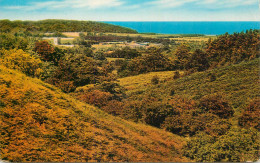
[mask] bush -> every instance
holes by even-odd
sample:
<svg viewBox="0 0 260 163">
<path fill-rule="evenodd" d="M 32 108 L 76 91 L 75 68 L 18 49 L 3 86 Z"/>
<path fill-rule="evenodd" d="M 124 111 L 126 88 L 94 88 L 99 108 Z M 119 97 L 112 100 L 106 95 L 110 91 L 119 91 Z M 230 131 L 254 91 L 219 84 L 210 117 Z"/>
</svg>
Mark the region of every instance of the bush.
<svg viewBox="0 0 260 163">
<path fill-rule="evenodd" d="M 99 71 L 93 59 L 81 54 L 78 55 L 67 55 L 62 58 L 59 62 L 58 67 L 55 71 L 51 78 L 47 79 L 48 82 L 54 85 L 59 86 L 60 81 L 61 82 L 68 82 L 68 81 L 72 82 L 75 87 L 83 86 L 89 84 L 95 83 L 97 82 L 100 75 Z M 62 90 L 65 91 L 65 89 Z"/>
<path fill-rule="evenodd" d="M 0 33 L 0 49 L 3 48 L 8 50 L 15 49 L 21 49 L 25 51 L 29 43 L 28 39 L 24 38 L 25 37 L 15 36 L 11 34 L 4 33 Z"/>
<path fill-rule="evenodd" d="M 56 65 L 57 65 L 59 61 L 64 55 L 64 54 L 63 50 L 60 49 L 56 47 L 54 47 L 46 41 L 39 41 L 35 43 L 34 51 L 38 53 L 41 57 L 42 60 L 52 62 Z"/>
<path fill-rule="evenodd" d="M 199 105 L 201 109 L 205 112 L 209 112 L 219 116 L 221 118 L 229 118 L 233 116 L 234 112 L 234 111 L 230 105 L 227 100 L 226 100 L 220 95 L 209 95 L 204 97 L 200 100 L 200 104 Z"/>
<path fill-rule="evenodd" d="M 42 61 L 39 59 L 35 57 L 30 55 L 30 54 L 25 52 L 22 50 L 17 50 L 13 49 L 15 50 L 0 50 L 0 63 L 11 69 L 16 69 L 26 74 L 27 75 L 35 77 L 39 77 L 43 71 L 41 68 L 42 64 Z"/>
<path fill-rule="evenodd" d="M 154 86 L 155 85 L 159 84 L 159 77 L 157 76 L 153 76 L 151 80 L 151 82 Z"/>
<path fill-rule="evenodd" d="M 103 92 L 99 90 L 94 90 L 90 92 L 86 92 L 83 94 L 76 95 L 78 99 L 87 103 L 92 104 L 96 106 L 101 107 L 106 106 L 109 101 L 112 100 L 113 95 L 107 92 Z"/>
<path fill-rule="evenodd" d="M 123 47 L 125 48 L 115 50 L 113 53 L 107 54 L 107 57 L 118 58 L 123 58 L 130 59 L 141 56 L 141 55 L 136 49 L 132 49 L 128 47 Z"/>
<path fill-rule="evenodd" d="M 146 107 L 142 108 L 142 119 L 145 123 L 156 127 L 160 127 L 163 122 L 164 122 L 166 117 L 170 115 L 169 111 L 171 110 L 171 107 L 156 101 L 154 102 L 151 101 L 144 104 L 144 106 Z"/>
<path fill-rule="evenodd" d="M 167 116 L 161 127 L 166 129 L 166 130 L 179 135 L 183 136 L 187 136 L 187 135 L 191 136 L 195 135 L 198 131 L 204 131 L 214 137 L 225 134 L 229 129 L 230 129 L 231 125 L 228 121 L 229 120 L 222 119 L 216 115 L 213 114 L 208 112 L 205 112 L 199 108 L 197 103 L 195 101 L 191 100 L 181 97 L 176 96 L 175 98 L 169 101 L 170 106 L 171 104 L 172 109 Z"/>
<path fill-rule="evenodd" d="M 173 77 L 173 79 L 177 79 L 181 77 L 180 73 L 178 72 L 180 71 L 175 71 Z"/>
<path fill-rule="evenodd" d="M 252 100 L 250 104 L 249 104 L 245 110 L 239 118 L 239 125 L 245 128 L 249 128 L 252 127 L 260 131 L 260 108 L 259 110 L 260 103 L 260 99 L 258 98 L 253 100 Z"/>
<path fill-rule="evenodd" d="M 209 73 L 208 77 L 209 75 L 209 81 L 212 82 L 216 80 L 217 78 L 215 74 L 213 73 Z"/>
<path fill-rule="evenodd" d="M 114 115 L 115 116 L 122 115 L 123 113 L 123 103 L 119 101 L 115 100 L 110 100 L 112 101 L 108 101 L 106 105 L 104 107 L 100 108 L 110 114 Z"/>
<path fill-rule="evenodd" d="M 195 136 L 189 141 L 184 149 L 185 152 L 184 155 L 198 162 L 238 162 L 255 161 L 259 159 L 259 133 L 255 130 L 248 130 L 236 128 L 233 128 L 226 134 L 216 139 L 209 135 L 203 132 L 199 133 Z"/>
</svg>

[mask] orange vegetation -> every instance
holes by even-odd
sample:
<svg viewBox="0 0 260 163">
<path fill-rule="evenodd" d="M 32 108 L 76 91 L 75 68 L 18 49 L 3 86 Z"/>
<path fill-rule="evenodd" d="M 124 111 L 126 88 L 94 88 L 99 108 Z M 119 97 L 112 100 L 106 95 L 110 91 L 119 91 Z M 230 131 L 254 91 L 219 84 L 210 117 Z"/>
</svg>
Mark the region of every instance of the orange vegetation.
<svg viewBox="0 0 260 163">
<path fill-rule="evenodd" d="M 37 79 L 31 78 L 14 70 L 10 70 L 3 66 L 0 66 L 0 154 L 2 159 L 17 162 L 70 162 L 103 161 L 180 161 L 190 161 L 182 156 L 182 148 L 185 143 L 184 139 L 178 136 L 165 131 L 148 126 L 127 121 L 117 117 L 112 116 L 94 107 L 78 101 L 63 93 L 58 89 Z"/>
</svg>

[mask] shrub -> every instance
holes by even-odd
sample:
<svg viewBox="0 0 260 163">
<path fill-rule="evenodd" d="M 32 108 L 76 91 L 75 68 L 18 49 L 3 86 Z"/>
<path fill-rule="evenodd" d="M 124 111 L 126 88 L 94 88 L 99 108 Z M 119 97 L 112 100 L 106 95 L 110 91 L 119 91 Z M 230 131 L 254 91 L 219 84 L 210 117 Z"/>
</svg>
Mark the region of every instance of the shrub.
<svg viewBox="0 0 260 163">
<path fill-rule="evenodd" d="M 30 54 L 23 51 L 24 50 L 19 50 L 13 49 L 15 50 L 0 50 L 0 63 L 11 69 L 16 69 L 26 74 L 27 75 L 35 77 L 39 77 L 43 71 L 41 68 L 42 62 L 41 60 L 35 57 L 30 55 Z"/>
<path fill-rule="evenodd" d="M 123 112 L 122 116 L 126 119 L 128 119 L 132 120 L 136 122 L 140 121 L 142 118 L 142 109 L 144 108 L 144 104 L 140 101 L 135 100 L 133 101 L 125 101 L 124 104 L 123 108 Z"/>
<path fill-rule="evenodd" d="M 107 57 L 118 58 L 123 58 L 130 59 L 141 56 L 141 55 L 136 49 L 132 49 L 128 47 L 123 47 L 125 48 L 115 50 L 113 53 L 107 54 Z"/>
<path fill-rule="evenodd" d="M 209 75 L 209 81 L 212 82 L 216 80 L 217 78 L 215 74 L 213 73 L 209 73 L 208 77 Z"/>
<path fill-rule="evenodd" d="M 24 38 L 25 37 L 15 36 L 14 35 L 7 33 L 0 33 L 0 49 L 3 48 L 9 50 L 17 48 L 15 49 L 21 49 L 25 51 L 29 43 L 28 39 Z"/>
<path fill-rule="evenodd" d="M 245 128 L 249 128 L 252 127 L 260 131 L 260 108 L 259 110 L 260 103 L 260 99 L 258 98 L 253 100 L 252 100 L 250 104 L 249 104 L 245 110 L 239 118 L 239 125 Z"/>
<path fill-rule="evenodd" d="M 110 114 L 114 115 L 115 116 L 122 115 L 123 109 L 123 103 L 119 101 L 115 100 L 110 100 L 112 101 L 108 101 L 106 105 L 104 107 L 100 108 Z"/>
<path fill-rule="evenodd" d="M 112 94 L 107 92 L 103 92 L 99 90 L 94 90 L 90 92 L 84 92 L 86 93 L 77 95 L 77 98 L 87 103 L 92 104 L 96 106 L 101 107 L 106 106 L 109 101 L 112 100 L 113 95 Z"/>
<path fill-rule="evenodd" d="M 200 101 L 200 107 L 203 111 L 212 113 L 217 115 L 222 118 L 229 118 L 233 116 L 234 112 L 234 111 L 230 105 L 227 100 L 226 100 L 220 95 L 210 95 L 203 97 Z"/>
<path fill-rule="evenodd" d="M 145 123 L 156 127 L 160 127 L 163 122 L 164 122 L 166 117 L 170 115 L 169 111 L 171 111 L 171 107 L 168 105 L 163 104 L 160 102 L 156 102 L 158 101 L 152 102 L 150 100 L 149 104 L 148 102 L 143 105 L 146 107 L 142 108 L 142 119 Z"/>
<path fill-rule="evenodd" d="M 153 76 L 151 80 L 151 82 L 154 86 L 155 85 L 159 84 L 159 77 L 157 76 Z"/>
<path fill-rule="evenodd" d="M 231 126 L 231 124 L 226 120 L 221 119 L 220 117 L 211 113 L 202 111 L 198 106 L 198 105 L 195 101 L 185 98 L 178 96 L 175 97 L 175 98 L 169 101 L 170 106 L 171 104 L 172 110 L 170 115 L 169 113 L 165 119 L 165 120 L 161 126 L 163 128 L 171 132 L 179 135 L 184 136 L 188 135 L 191 136 L 195 135 L 198 131 L 204 131 L 212 136 L 216 137 L 224 134 L 228 131 Z"/>
<path fill-rule="evenodd" d="M 173 79 L 177 79 L 181 77 L 180 72 L 179 71 L 175 71 L 173 77 Z"/>
<path fill-rule="evenodd" d="M 34 51 L 38 53 L 41 57 L 42 60 L 52 62 L 56 65 L 58 64 L 59 60 L 63 57 L 64 53 L 62 50 L 56 47 L 54 47 L 46 41 L 39 41 L 35 43 Z"/>
<path fill-rule="evenodd" d="M 189 141 L 184 149 L 184 155 L 198 162 L 236 162 L 255 161 L 259 159 L 259 133 L 255 130 L 248 130 L 236 128 L 232 128 L 227 134 L 223 135 L 216 139 L 209 135 L 205 133 L 201 132 L 196 135 Z"/>
<path fill-rule="evenodd" d="M 203 130 L 203 127 L 199 118 L 198 117 L 194 117 L 191 113 L 186 112 L 178 115 L 174 115 L 166 117 L 165 120 L 161 126 L 163 128 L 175 134 L 183 136 L 191 135 L 191 136 L 195 134 L 198 131 Z"/>
<path fill-rule="evenodd" d="M 98 80 L 99 75 L 100 77 L 99 71 L 93 59 L 81 54 L 77 55 L 67 55 L 62 58 L 59 62 L 58 67 L 55 71 L 51 78 L 50 77 L 47 81 L 52 84 L 58 86 L 60 82 L 69 82 L 67 81 L 73 82 L 74 87 L 82 86 L 93 83 L 96 83 Z M 62 90 L 65 91 L 65 89 Z"/>
</svg>

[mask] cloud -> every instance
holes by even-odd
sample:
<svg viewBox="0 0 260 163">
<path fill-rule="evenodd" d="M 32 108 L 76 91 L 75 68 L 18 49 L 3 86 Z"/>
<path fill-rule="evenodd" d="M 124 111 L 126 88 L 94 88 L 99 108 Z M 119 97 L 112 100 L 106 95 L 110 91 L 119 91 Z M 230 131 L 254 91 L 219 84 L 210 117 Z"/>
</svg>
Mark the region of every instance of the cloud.
<svg viewBox="0 0 260 163">
<path fill-rule="evenodd" d="M 211 8 L 231 8 L 241 6 L 258 4 L 258 0 L 155 0 L 151 2 L 148 2 L 147 4 L 165 8 L 175 8 L 186 5 L 192 5 L 196 7 Z"/>
<path fill-rule="evenodd" d="M 150 5 L 155 5 L 159 7 L 172 8 L 173 8 L 185 5 L 186 3 L 190 3 L 198 0 L 156 0 L 154 1 L 146 3 Z"/>
<path fill-rule="evenodd" d="M 232 8 L 242 6 L 244 6 L 258 4 L 258 0 L 200 0 L 202 1 L 198 1 L 197 4 L 208 8 Z"/>
<path fill-rule="evenodd" d="M 118 0 L 63 0 L 61 1 L 53 1 L 37 2 L 33 2 L 27 5 L 19 6 L 6 6 L 3 8 L 10 9 L 19 9 L 30 10 L 34 10 L 46 8 L 50 9 L 65 8 L 87 8 L 94 9 L 98 8 L 107 7 L 105 8 L 112 7 L 120 6 L 124 3 L 122 1 Z"/>
</svg>

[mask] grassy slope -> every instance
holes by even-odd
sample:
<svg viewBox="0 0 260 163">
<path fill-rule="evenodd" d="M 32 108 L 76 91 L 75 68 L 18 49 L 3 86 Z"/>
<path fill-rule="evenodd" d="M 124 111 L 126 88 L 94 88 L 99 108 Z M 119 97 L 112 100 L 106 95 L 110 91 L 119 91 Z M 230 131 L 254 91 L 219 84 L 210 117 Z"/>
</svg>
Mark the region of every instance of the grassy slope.
<svg viewBox="0 0 260 163">
<path fill-rule="evenodd" d="M 147 89 L 147 86 L 152 86 L 151 81 L 154 76 L 158 76 L 160 81 L 163 81 L 168 79 L 174 76 L 174 72 L 176 71 L 163 71 L 161 72 L 151 72 L 144 74 L 122 78 L 118 80 L 121 86 L 124 86 L 128 91 L 128 93 L 132 91 L 135 92 L 135 91 L 139 91 Z"/>
<path fill-rule="evenodd" d="M 143 96 L 145 94 L 152 94 L 164 100 L 171 98 L 170 94 L 171 90 L 175 91 L 175 95 L 180 95 L 195 99 L 199 99 L 203 96 L 216 93 L 220 93 L 224 94 L 227 99 L 232 105 L 238 114 L 241 112 L 245 105 L 252 99 L 256 97 L 260 94 L 258 81 L 259 79 L 259 60 L 257 59 L 251 61 L 245 62 L 235 65 L 228 66 L 204 72 L 195 73 L 189 76 L 183 77 L 179 79 L 166 81 L 154 86 L 150 84 L 146 87 L 138 85 L 150 82 L 150 78 L 145 78 L 146 75 L 142 75 L 119 79 L 121 85 L 126 86 L 131 89 L 126 93 L 134 98 Z M 209 78 L 209 73 L 212 73 L 216 75 L 216 80 L 211 82 Z M 165 71 L 165 74 L 161 73 L 163 79 L 169 73 Z"/>
<path fill-rule="evenodd" d="M 56 88 L 37 79 L 30 78 L 16 71 L 0 66 L 0 156 L 4 159 L 11 161 L 45 161 L 52 162 L 61 161 L 74 162 L 97 161 L 189 161 L 181 156 L 181 149 L 185 142 L 183 138 L 161 130 L 148 126 L 131 122 L 109 115 L 102 111 L 94 107 L 78 101 L 60 91 Z"/>
</svg>

